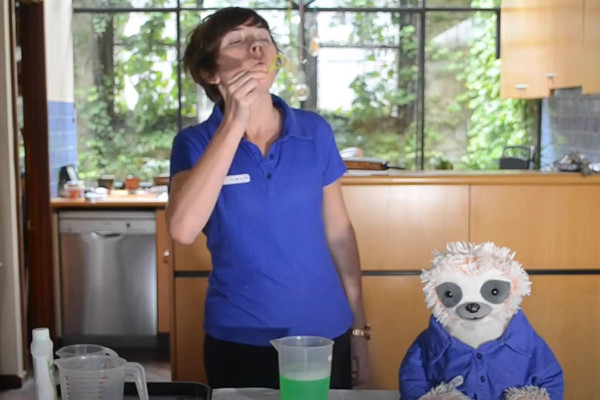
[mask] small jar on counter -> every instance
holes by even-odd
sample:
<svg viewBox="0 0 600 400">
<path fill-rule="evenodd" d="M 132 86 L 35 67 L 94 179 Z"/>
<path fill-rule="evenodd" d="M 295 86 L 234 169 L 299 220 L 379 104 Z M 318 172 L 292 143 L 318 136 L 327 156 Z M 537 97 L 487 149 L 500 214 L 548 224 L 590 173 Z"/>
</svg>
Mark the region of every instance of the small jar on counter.
<svg viewBox="0 0 600 400">
<path fill-rule="evenodd" d="M 80 180 L 76 180 L 72 181 L 68 181 L 64 186 L 64 193 L 65 197 L 72 199 L 83 198 L 84 196 L 84 188 L 85 190 L 84 182 Z"/>
</svg>

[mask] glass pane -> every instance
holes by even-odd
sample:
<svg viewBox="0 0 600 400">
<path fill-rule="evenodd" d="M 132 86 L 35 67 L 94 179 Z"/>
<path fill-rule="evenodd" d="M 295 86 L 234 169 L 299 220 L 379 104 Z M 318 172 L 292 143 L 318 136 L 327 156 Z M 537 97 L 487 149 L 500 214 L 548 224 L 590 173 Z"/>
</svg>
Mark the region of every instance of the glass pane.
<svg viewBox="0 0 600 400">
<path fill-rule="evenodd" d="M 297 107 L 300 105 L 296 94 L 296 90 L 298 67 L 298 25 L 300 19 L 297 12 L 269 11 L 260 11 L 261 15 L 269 22 L 273 36 L 280 50 L 286 57 L 287 61 L 285 65 L 279 72 L 271 92 L 282 97 L 292 105 Z M 187 71 L 183 71 L 182 80 L 182 126 L 186 127 L 204 121 L 211 114 L 214 104 L 206 95 L 202 87 L 195 83 Z M 212 14 L 214 10 L 201 12 L 197 11 L 181 12 L 181 25 L 182 29 L 181 38 L 181 51 L 182 57 L 186 47 L 191 31 L 201 22 L 202 18 Z"/>
<path fill-rule="evenodd" d="M 82 178 L 90 182 L 94 181 L 102 174 L 114 174 L 120 181 L 130 174 L 139 176 L 146 181 L 159 174 L 168 172 L 168 161 L 172 139 L 177 129 L 178 104 L 177 100 L 176 33 L 175 13 L 121 13 L 117 14 L 74 14 L 73 21 L 75 89 L 75 100 L 78 110 L 78 122 L 79 171 Z"/>
<path fill-rule="evenodd" d="M 181 113 L 182 127 L 193 125 L 207 118 L 212 110 L 213 104 L 205 94 L 201 87 L 194 82 L 192 77 L 187 71 L 183 70 L 184 66 L 181 64 L 182 73 L 181 80 Z M 182 12 L 180 21 L 181 27 L 180 56 L 182 59 L 189 40 L 189 36 L 194 28 L 200 23 L 203 18 L 213 12 L 207 12 L 194 11 L 192 12 Z"/>
<path fill-rule="evenodd" d="M 97 8 L 150 8 L 173 7 L 177 7 L 177 0 L 73 0 L 73 7 L 76 8 L 80 7 Z"/>
<path fill-rule="evenodd" d="M 397 15 L 388 12 L 366 13 L 344 12 L 321 12 L 317 14 L 318 31 L 322 45 L 365 46 L 397 46 L 399 42 L 400 32 L 396 19 Z"/>
<path fill-rule="evenodd" d="M 500 7 L 501 0 L 426 0 L 426 6 L 429 7 L 459 7 L 463 8 L 467 7 L 478 8 L 489 8 Z"/>
<path fill-rule="evenodd" d="M 429 12 L 426 19 L 425 118 L 425 169 L 496 169 L 503 146 L 516 142 L 520 144 L 530 143 L 532 139 L 527 121 L 523 119 L 526 114 L 522 102 L 499 99 L 500 74 L 499 63 L 495 56 L 496 46 L 496 18 L 494 12 L 473 12 L 465 13 Z"/>
<path fill-rule="evenodd" d="M 321 8 L 328 7 L 351 8 L 380 8 L 387 7 L 392 8 L 413 7 L 420 6 L 423 2 L 420 0 L 372 0 L 368 1 L 360 0 L 317 0 L 311 1 L 309 0 L 304 2 L 311 7 L 317 7 Z"/>
<path fill-rule="evenodd" d="M 279 0 L 180 0 L 181 7 L 190 8 L 218 8 L 234 6 L 238 7 L 259 8 L 268 8 L 270 7 L 283 9 L 288 8 L 289 1 Z"/>
<path fill-rule="evenodd" d="M 401 165 L 413 170 L 415 166 L 415 133 L 418 75 L 417 71 L 418 33 L 417 14 L 389 14 L 384 18 L 374 14 L 371 19 L 354 17 L 353 30 L 348 34 L 358 37 L 364 33 L 370 37 L 369 44 L 373 47 L 328 47 L 325 43 L 335 43 L 337 32 L 320 29 L 322 46 L 318 53 L 318 111 L 327 118 L 333 127 L 339 148 L 358 147 L 363 148 L 365 156 L 385 159 L 394 165 Z"/>
</svg>

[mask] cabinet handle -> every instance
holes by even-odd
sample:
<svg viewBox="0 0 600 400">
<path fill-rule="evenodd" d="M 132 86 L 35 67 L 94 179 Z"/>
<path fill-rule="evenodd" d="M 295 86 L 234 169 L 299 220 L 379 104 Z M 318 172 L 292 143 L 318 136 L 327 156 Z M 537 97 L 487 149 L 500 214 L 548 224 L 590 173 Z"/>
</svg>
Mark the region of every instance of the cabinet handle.
<svg viewBox="0 0 600 400">
<path fill-rule="evenodd" d="M 546 76 L 548 79 L 551 79 L 557 76 L 559 74 L 555 73 L 547 73 Z"/>
<path fill-rule="evenodd" d="M 168 249 L 163 252 L 163 258 L 164 262 L 168 262 L 168 258 L 170 257 L 170 251 Z"/>
<path fill-rule="evenodd" d="M 517 90 L 523 90 L 528 88 L 529 86 L 529 84 L 516 84 L 515 87 Z"/>
</svg>

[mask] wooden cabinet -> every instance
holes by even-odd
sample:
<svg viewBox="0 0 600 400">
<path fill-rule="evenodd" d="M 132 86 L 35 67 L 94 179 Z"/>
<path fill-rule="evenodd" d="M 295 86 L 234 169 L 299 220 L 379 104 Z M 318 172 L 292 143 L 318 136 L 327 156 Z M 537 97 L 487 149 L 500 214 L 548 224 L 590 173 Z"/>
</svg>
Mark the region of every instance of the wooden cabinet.
<svg viewBox="0 0 600 400">
<path fill-rule="evenodd" d="M 584 0 L 506 0 L 502 2 L 501 15 L 501 98 L 534 98 L 549 97 L 552 89 L 583 86 L 584 38 Z M 596 29 L 592 20 L 587 23 L 593 26 L 590 30 Z M 595 19 L 597 26 L 599 20 Z"/>
<path fill-rule="evenodd" d="M 584 47 L 583 58 L 583 81 L 582 92 L 585 94 L 600 93 L 600 0 L 584 0 L 584 34 L 583 43 Z"/>
<path fill-rule="evenodd" d="M 533 283 L 531 296 L 524 299 L 523 310 L 536 331 L 548 344 L 563 367 L 566 383 L 565 399 L 591 399 L 600 389 L 600 367 L 596 365 L 600 352 L 600 343 L 596 338 L 600 328 L 600 314 L 594 311 L 600 308 L 600 276 L 535 276 L 529 276 Z M 429 323 L 430 310 L 426 309 L 421 283 L 418 276 L 364 276 L 363 283 L 366 313 L 374 327 L 373 338 L 369 343 L 370 359 L 370 378 L 364 387 L 392 390 L 398 389 L 398 368 L 408 348 Z"/>
<path fill-rule="evenodd" d="M 426 306 L 421 282 L 419 276 L 364 276 L 362 280 L 365 312 L 373 328 L 372 339 L 368 342 L 370 357 L 370 374 L 368 382 L 363 387 L 372 388 L 392 390 L 398 390 L 398 371 L 402 360 L 409 347 L 423 330 L 428 326 L 430 313 Z"/>
<path fill-rule="evenodd" d="M 600 332 L 600 315 L 597 311 L 600 307 L 600 275 L 558 276 L 545 275 L 547 276 L 530 276 L 532 283 L 532 294 L 524 299 L 522 307 L 531 324 L 537 332 L 549 345 L 563 368 L 565 379 L 565 392 L 564 399 L 595 399 L 600 391 L 600 367 L 598 363 L 600 355 L 600 342 L 597 337 Z"/>
<path fill-rule="evenodd" d="M 591 399 L 600 390 L 599 343 L 596 338 L 600 330 L 600 316 L 596 311 L 600 306 L 600 215 L 597 205 L 600 194 L 600 176 L 581 177 L 577 174 L 547 174 L 525 173 L 416 178 L 411 176 L 381 179 L 345 179 L 343 187 L 346 204 L 356 232 L 363 270 L 364 303 L 367 317 L 373 328 L 373 337 L 369 343 L 371 372 L 369 380 L 362 388 L 397 390 L 398 369 L 406 351 L 421 331 L 427 327 L 430 311 L 426 306 L 419 276 L 420 269 L 430 266 L 433 250 L 443 250 L 448 241 L 492 241 L 516 251 L 516 257 L 526 269 L 536 271 L 530 276 L 533 282 L 532 295 L 524 300 L 523 308 L 535 329 L 548 343 L 563 366 L 566 382 L 566 399 Z M 211 261 L 202 234 L 192 246 L 174 246 L 174 332 L 172 336 L 172 379 L 206 382 L 203 364 L 203 313 Z"/>
<path fill-rule="evenodd" d="M 184 277 L 175 279 L 174 291 L 175 289 L 174 306 L 175 317 L 174 324 L 174 333 L 171 340 L 171 357 L 172 379 L 176 381 L 184 381 L 207 382 L 204 366 L 203 355 L 204 334 L 203 330 L 204 306 L 208 282 L 208 277 Z"/>
<path fill-rule="evenodd" d="M 419 270 L 428 266 L 432 258 L 432 250 L 444 248 L 448 241 L 468 241 L 469 185 L 383 185 L 353 186 L 349 185 L 343 187 L 346 206 L 356 232 L 360 255 L 362 270 Z"/>
<path fill-rule="evenodd" d="M 158 333 L 169 333 L 171 329 L 171 322 L 173 274 L 171 241 L 168 235 L 166 224 L 164 209 L 156 209 L 156 235 L 157 283 Z"/>
<path fill-rule="evenodd" d="M 208 285 L 208 275 L 211 268 L 211 261 L 210 254 L 206 246 L 206 238 L 204 234 L 200 234 L 194 242 L 189 245 L 173 244 L 174 286 L 175 293 L 173 303 L 174 316 L 173 327 L 175 333 L 172 337 L 171 348 L 171 362 L 173 380 L 207 382 L 203 362 L 203 349 L 204 335 L 203 326 L 205 298 Z"/>
<path fill-rule="evenodd" d="M 206 245 L 206 237 L 204 234 L 200 234 L 192 244 L 188 245 L 183 245 L 178 243 L 174 243 L 174 267 L 176 271 L 210 271 L 212 268 L 210 253 Z"/>
<path fill-rule="evenodd" d="M 569 269 L 600 269 L 600 215 L 597 211 L 597 204 L 600 197 L 600 184 L 588 185 L 490 185 L 472 186 L 471 197 L 470 239 L 475 242 L 492 241 L 499 245 L 506 246 L 517 252 L 517 258 L 526 269 L 564 270 Z"/>
<path fill-rule="evenodd" d="M 549 54 L 548 64 L 546 68 L 545 75 L 549 89 L 576 87 L 582 86 L 583 28 L 583 0 L 544 0 L 544 14 L 549 20 L 546 30 L 549 38 L 547 42 Z"/>
<path fill-rule="evenodd" d="M 547 83 L 546 70 L 550 57 L 548 49 L 547 21 L 547 11 L 544 7 L 545 0 L 530 0 L 526 1 L 514 0 L 506 0 L 502 2 L 500 35 L 501 45 L 500 49 L 501 67 L 501 98 L 534 98 L 549 97 L 550 89 Z"/>
</svg>

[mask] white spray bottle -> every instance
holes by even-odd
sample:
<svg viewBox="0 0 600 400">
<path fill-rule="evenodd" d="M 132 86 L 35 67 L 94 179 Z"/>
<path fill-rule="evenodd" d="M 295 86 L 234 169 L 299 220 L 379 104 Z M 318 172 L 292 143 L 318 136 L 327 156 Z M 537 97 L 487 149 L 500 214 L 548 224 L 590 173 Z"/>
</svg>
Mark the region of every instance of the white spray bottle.
<svg viewBox="0 0 600 400">
<path fill-rule="evenodd" d="M 48 328 L 35 328 L 32 332 L 31 352 L 34 364 L 34 370 L 36 389 L 36 400 L 56 400 L 56 390 L 53 377 L 53 344 L 50 337 Z"/>
</svg>

